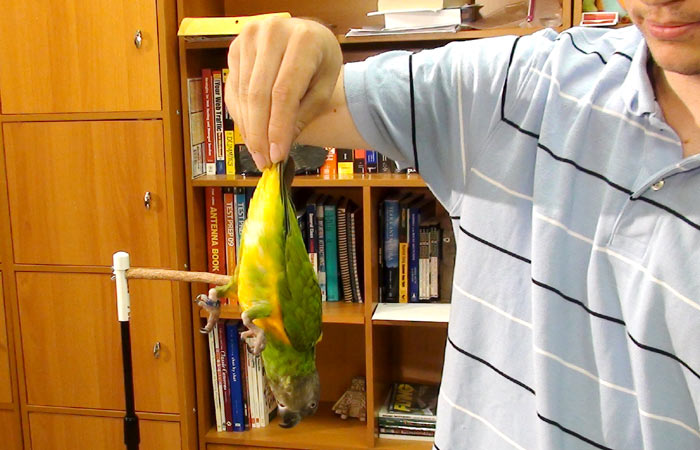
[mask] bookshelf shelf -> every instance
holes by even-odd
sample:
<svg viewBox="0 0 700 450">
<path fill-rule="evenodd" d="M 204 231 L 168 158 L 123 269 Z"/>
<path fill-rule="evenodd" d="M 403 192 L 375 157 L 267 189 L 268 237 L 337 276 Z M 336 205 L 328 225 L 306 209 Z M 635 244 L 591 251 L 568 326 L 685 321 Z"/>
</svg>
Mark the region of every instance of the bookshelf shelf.
<svg viewBox="0 0 700 450">
<path fill-rule="evenodd" d="M 350 449 L 367 448 L 366 422 L 362 422 L 356 419 L 343 420 L 332 411 L 333 404 L 329 402 L 322 402 L 316 414 L 312 417 L 307 418 L 294 428 L 290 429 L 283 429 L 278 424 L 280 418 L 275 418 L 268 427 L 241 432 L 217 432 L 214 426 L 205 434 L 205 442 L 215 444 L 244 445 L 267 447 L 281 447 L 293 449 Z"/>
<path fill-rule="evenodd" d="M 345 34 L 336 34 L 336 38 L 341 45 L 364 44 L 388 43 L 465 40 L 505 35 L 524 35 L 534 33 L 544 28 L 540 26 L 528 28 L 512 27 L 508 28 L 490 29 L 481 30 L 473 29 L 464 30 L 452 33 L 448 32 L 438 33 L 417 33 L 375 36 L 360 36 L 346 37 Z M 184 40 L 184 47 L 188 50 L 215 49 L 227 49 L 233 40 L 233 36 L 228 37 L 204 38 L 197 40 Z"/>
<path fill-rule="evenodd" d="M 364 304 L 360 303 L 340 302 L 323 302 L 323 323 L 354 324 L 364 324 Z M 240 309 L 238 305 L 222 305 L 221 314 L 221 319 L 240 319 L 241 315 Z M 200 310 L 200 318 L 206 318 L 208 313 L 204 310 Z"/>
<path fill-rule="evenodd" d="M 297 187 L 411 187 L 425 187 L 426 185 L 422 178 L 416 174 L 367 174 L 361 175 L 357 174 L 353 176 L 345 178 L 326 178 L 320 175 L 304 175 L 296 176 L 293 181 L 292 186 Z M 193 187 L 221 186 L 256 186 L 259 176 L 223 175 L 205 175 L 192 180 Z"/>
</svg>

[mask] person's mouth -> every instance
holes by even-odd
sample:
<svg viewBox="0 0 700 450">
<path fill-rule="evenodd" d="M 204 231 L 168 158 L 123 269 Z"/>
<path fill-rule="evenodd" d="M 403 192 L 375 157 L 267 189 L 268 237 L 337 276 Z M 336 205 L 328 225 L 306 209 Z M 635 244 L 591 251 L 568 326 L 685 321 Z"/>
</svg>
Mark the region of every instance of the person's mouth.
<svg viewBox="0 0 700 450">
<path fill-rule="evenodd" d="M 651 36 L 659 40 L 678 40 L 686 38 L 690 33 L 700 28 L 700 22 L 658 22 L 646 20 L 646 28 Z"/>
</svg>

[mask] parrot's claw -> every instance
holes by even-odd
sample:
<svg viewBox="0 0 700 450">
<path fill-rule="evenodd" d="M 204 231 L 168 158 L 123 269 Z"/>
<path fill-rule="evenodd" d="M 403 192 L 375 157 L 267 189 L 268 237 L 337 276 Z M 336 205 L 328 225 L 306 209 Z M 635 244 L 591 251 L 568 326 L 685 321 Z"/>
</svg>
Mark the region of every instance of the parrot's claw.
<svg viewBox="0 0 700 450">
<path fill-rule="evenodd" d="M 263 330 L 252 322 L 245 311 L 241 316 L 244 324 L 247 328 L 247 330 L 240 334 L 243 339 L 252 338 L 252 345 L 248 345 L 251 352 L 256 355 L 260 354 L 264 349 L 266 345 L 266 340 L 264 330 Z"/>
<path fill-rule="evenodd" d="M 200 331 L 201 333 L 206 334 L 210 333 L 213 329 L 220 316 L 220 308 L 221 302 L 217 299 L 212 299 L 201 293 L 194 301 L 199 306 L 208 312 L 209 314 L 205 327 L 201 328 Z"/>
</svg>

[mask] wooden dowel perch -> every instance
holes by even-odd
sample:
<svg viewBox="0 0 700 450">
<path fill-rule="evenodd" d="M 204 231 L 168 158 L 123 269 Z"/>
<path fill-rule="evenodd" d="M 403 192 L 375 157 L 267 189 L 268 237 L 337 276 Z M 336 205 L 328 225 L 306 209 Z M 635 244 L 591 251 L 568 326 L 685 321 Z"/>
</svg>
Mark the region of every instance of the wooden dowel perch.
<svg viewBox="0 0 700 450">
<path fill-rule="evenodd" d="M 163 280 L 189 282 L 207 283 L 217 285 L 225 285 L 230 281 L 230 277 L 226 275 L 216 274 L 205 272 L 197 272 L 163 269 L 141 268 L 131 268 L 126 271 L 126 279 L 133 279 Z"/>
</svg>

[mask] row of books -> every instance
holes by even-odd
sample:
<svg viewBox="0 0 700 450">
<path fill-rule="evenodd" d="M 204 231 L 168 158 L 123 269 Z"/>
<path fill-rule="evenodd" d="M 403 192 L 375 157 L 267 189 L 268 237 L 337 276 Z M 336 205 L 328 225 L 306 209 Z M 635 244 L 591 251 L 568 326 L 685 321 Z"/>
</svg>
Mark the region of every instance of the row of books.
<svg viewBox="0 0 700 450">
<path fill-rule="evenodd" d="M 224 105 L 224 88 L 229 69 L 214 69 L 206 68 L 201 70 L 201 77 L 187 78 L 192 178 L 196 178 L 202 175 L 232 174 L 247 175 L 260 175 L 247 150 L 238 127 Z M 327 148 L 326 162 L 305 169 L 304 174 L 322 174 L 327 177 L 345 176 L 354 174 L 375 173 L 393 173 L 398 171 L 394 161 L 375 151 L 362 149 L 343 149 Z"/>
<path fill-rule="evenodd" d="M 243 431 L 267 426 L 276 415 L 277 407 L 274 396 L 266 380 L 261 356 L 252 354 L 245 341 L 240 338 L 240 333 L 244 328 L 239 321 L 229 320 L 220 320 L 209 335 L 209 344 L 214 406 L 217 431 Z"/>
<path fill-rule="evenodd" d="M 432 197 L 409 192 L 402 195 L 390 196 L 381 202 L 379 210 L 379 285 L 380 302 L 393 303 L 412 303 L 437 301 L 440 296 L 439 281 L 440 277 L 439 262 L 441 258 L 442 238 L 442 229 L 435 217 L 435 201 Z"/>
<path fill-rule="evenodd" d="M 337 198 L 320 193 L 313 193 L 297 211 L 297 220 L 302 232 L 310 260 L 318 277 L 323 301 L 363 302 L 362 259 L 358 251 L 361 241 L 361 216 L 359 207 L 346 197 Z M 246 187 L 205 187 L 205 208 L 207 212 L 207 234 L 208 272 L 233 275 L 238 259 L 238 247 L 250 200 L 256 188 Z"/>
<path fill-rule="evenodd" d="M 377 418 L 380 438 L 401 439 L 432 440 L 435 434 L 435 430 L 439 385 L 434 385 L 417 383 L 395 382 L 392 386 L 385 402 L 379 410 Z"/>
<path fill-rule="evenodd" d="M 192 179 L 201 175 L 230 174 L 235 174 L 235 156 L 236 146 L 243 145 L 243 140 L 224 104 L 224 87 L 228 73 L 228 69 L 212 69 L 206 68 L 201 70 L 201 77 L 189 78 L 187 84 L 191 155 Z"/>
</svg>

